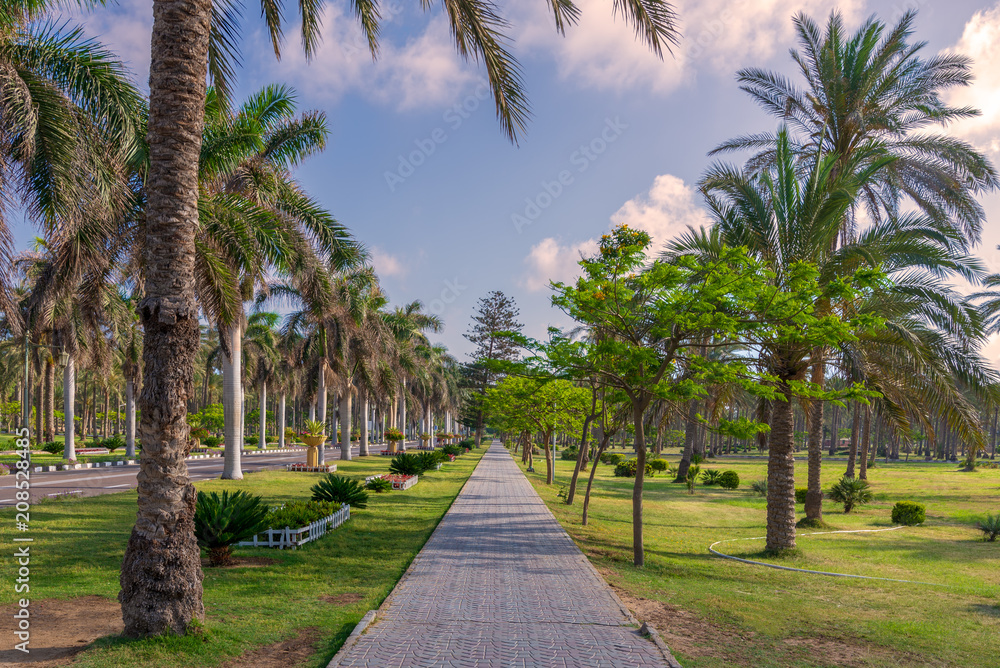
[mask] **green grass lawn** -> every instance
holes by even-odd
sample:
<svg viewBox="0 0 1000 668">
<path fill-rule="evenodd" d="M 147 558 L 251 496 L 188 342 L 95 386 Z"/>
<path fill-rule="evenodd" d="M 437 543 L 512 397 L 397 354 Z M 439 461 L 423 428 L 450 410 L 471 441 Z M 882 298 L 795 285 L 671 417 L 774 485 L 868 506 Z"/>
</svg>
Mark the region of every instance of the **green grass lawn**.
<svg viewBox="0 0 1000 668">
<path fill-rule="evenodd" d="M 825 520 L 837 530 L 890 528 L 890 509 L 897 500 L 910 499 L 927 505 L 927 522 L 921 526 L 871 534 L 832 534 L 798 539 L 798 554 L 771 561 L 798 568 L 936 583 L 946 587 L 824 577 L 737 563 L 709 555 L 708 545 L 721 539 L 763 537 L 766 501 L 750 492 L 750 482 L 765 477 L 765 461 L 711 460 L 701 467 L 737 470 L 743 483 L 737 491 L 699 485 L 694 496 L 662 475 L 647 480 L 644 497 L 646 566 L 638 570 L 631 565 L 631 479 L 614 478 L 611 467 L 598 467 L 588 527 L 580 526 L 583 486 L 572 508 L 556 495 L 570 480 L 573 462 L 556 461 L 555 485 L 544 485 L 544 462 L 536 461 L 536 474 L 526 474 L 572 537 L 642 619 L 654 622 L 686 668 L 745 666 L 785 668 L 791 666 L 954 666 L 992 668 L 1000 663 L 1000 543 L 984 543 L 974 524 L 984 513 L 1000 511 L 1000 470 L 958 471 L 958 465 L 880 464 L 869 475 L 877 500 L 846 515 L 836 503 L 824 502 Z M 725 553 L 762 560 L 763 541 L 736 541 L 718 546 Z M 829 462 L 824 468 L 824 489 L 843 474 L 844 462 Z M 806 464 L 796 465 L 796 477 L 804 487 Z"/>
<path fill-rule="evenodd" d="M 75 658 L 78 666 L 216 666 L 232 657 L 293 637 L 306 628 L 318 628 L 317 650 L 307 665 L 324 667 L 367 610 L 379 607 L 451 504 L 485 451 L 474 451 L 423 475 L 418 484 L 408 490 L 372 495 L 366 510 L 354 510 L 348 523 L 319 540 L 296 550 L 236 548 L 235 556 L 274 558 L 275 564 L 215 569 L 205 568 L 204 595 L 206 618 L 204 633 L 181 638 L 172 637 L 133 641 L 108 636 Z M 117 597 L 119 568 L 134 517 L 136 498 L 134 491 L 81 499 L 50 500 L 32 507 L 32 599 L 63 599 L 88 595 Z M 270 504 L 308 498 L 309 489 L 322 475 L 271 471 L 248 474 L 243 481 L 206 481 L 196 484 L 201 492 L 242 489 L 263 495 Z M 391 458 L 374 456 L 338 464 L 340 474 L 356 478 L 387 472 Z M 0 511 L 0 543 L 11 545 L 13 511 Z M 13 582 L 12 559 L 3 559 L 0 580 Z M 12 586 L 0 588 L 0 605 L 16 600 Z M 335 600 L 358 600 L 347 604 L 330 603 Z"/>
</svg>

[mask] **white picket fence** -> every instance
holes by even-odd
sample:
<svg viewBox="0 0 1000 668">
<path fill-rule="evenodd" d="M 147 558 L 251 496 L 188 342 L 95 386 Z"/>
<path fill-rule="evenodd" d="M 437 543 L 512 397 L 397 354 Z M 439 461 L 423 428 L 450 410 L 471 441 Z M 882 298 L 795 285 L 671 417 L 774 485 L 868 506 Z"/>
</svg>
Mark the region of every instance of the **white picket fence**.
<svg viewBox="0 0 1000 668">
<path fill-rule="evenodd" d="M 341 509 L 330 515 L 301 528 L 294 529 L 287 527 L 283 529 L 274 529 L 270 528 L 257 535 L 250 541 L 243 541 L 237 544 L 241 546 L 268 547 L 283 549 L 288 547 L 294 550 L 299 546 L 322 537 L 326 533 L 338 527 L 350 518 L 350 506 L 345 504 Z"/>
</svg>

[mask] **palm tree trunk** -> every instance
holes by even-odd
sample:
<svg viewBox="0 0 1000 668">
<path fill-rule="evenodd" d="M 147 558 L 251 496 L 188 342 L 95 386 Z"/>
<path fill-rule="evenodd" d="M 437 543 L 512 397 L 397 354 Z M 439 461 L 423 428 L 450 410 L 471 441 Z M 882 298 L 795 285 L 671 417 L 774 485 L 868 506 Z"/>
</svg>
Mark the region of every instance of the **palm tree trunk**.
<svg viewBox="0 0 1000 668">
<path fill-rule="evenodd" d="M 237 323 L 228 329 L 230 355 L 222 354 L 223 386 L 223 404 L 225 429 L 224 468 L 221 479 L 242 480 L 241 458 L 243 446 L 243 430 L 242 413 L 243 409 L 242 390 L 242 341 L 241 326 Z"/>
<path fill-rule="evenodd" d="M 133 460 L 135 456 L 135 407 L 134 380 L 130 378 L 126 380 L 126 457 Z"/>
<path fill-rule="evenodd" d="M 35 433 L 37 438 L 44 435 L 43 428 L 44 390 L 44 385 L 47 378 L 43 371 L 37 375 L 37 382 L 35 386 L 35 390 L 36 394 L 35 403 L 36 408 L 35 413 Z"/>
<path fill-rule="evenodd" d="M 855 470 L 858 447 L 858 435 L 860 424 L 860 405 L 855 402 L 852 423 L 852 427 L 847 468 L 845 473 L 845 477 L 851 478 L 855 477 Z"/>
<path fill-rule="evenodd" d="M 46 360 L 46 381 L 45 404 L 46 408 L 45 429 L 45 441 L 50 442 L 55 440 L 55 365 L 52 360 Z"/>
<path fill-rule="evenodd" d="M 144 330 L 144 381 L 139 401 L 141 450 L 137 516 L 124 557 L 120 581 L 124 636 L 135 637 L 186 632 L 192 621 L 204 618 L 200 553 L 194 534 L 195 488 L 190 484 L 184 456 L 188 450 L 187 402 L 193 392 L 193 368 L 200 342 L 199 311 L 195 298 L 194 243 L 198 220 L 198 168 L 202 134 L 212 0 L 154 0 L 149 87 L 149 168 L 147 180 L 145 296 L 138 306 Z"/>
<path fill-rule="evenodd" d="M 350 439 L 351 421 L 351 390 L 349 386 L 341 395 L 339 411 L 340 415 L 340 435 L 341 460 L 351 460 L 351 443 Z"/>
<path fill-rule="evenodd" d="M 64 370 L 63 388 L 64 398 L 64 420 L 65 424 L 64 433 L 64 459 L 75 460 L 75 442 L 74 415 L 75 393 L 75 366 L 73 357 L 71 355 Z"/>
<path fill-rule="evenodd" d="M 267 382 L 262 381 L 260 391 L 260 405 L 259 409 L 260 417 L 260 430 L 258 447 L 261 451 L 266 449 L 267 445 L 266 438 L 267 418 L 266 414 L 267 402 Z"/>
<path fill-rule="evenodd" d="M 794 449 L 792 392 L 787 380 L 783 379 L 779 383 L 778 388 L 785 400 L 773 400 L 772 408 L 771 430 L 769 444 L 766 546 L 768 550 L 776 551 L 795 548 Z"/>
<path fill-rule="evenodd" d="M 361 400 L 360 411 L 361 415 L 359 428 L 360 432 L 359 452 L 359 456 L 369 456 L 369 434 L 368 430 L 369 412 L 369 400 L 367 391 L 362 390 L 360 400 Z"/>
<path fill-rule="evenodd" d="M 286 395 L 283 391 L 280 396 L 278 410 L 278 448 L 285 448 L 285 442 L 286 416 L 285 410 L 286 408 Z"/>
<path fill-rule="evenodd" d="M 823 437 L 824 402 L 819 399 L 814 398 L 810 406 L 810 414 L 808 444 L 808 478 L 805 505 L 806 520 L 811 524 L 822 524 L 822 492 L 821 477 Z M 822 388 L 825 380 L 825 365 L 822 359 L 822 351 L 818 349 L 816 356 L 820 361 L 813 365 L 811 382 Z M 836 435 L 831 435 L 832 440 Z"/>
<path fill-rule="evenodd" d="M 868 456 L 870 444 L 871 407 L 866 407 L 863 426 L 862 430 L 859 479 L 863 480 L 867 480 Z"/>
</svg>

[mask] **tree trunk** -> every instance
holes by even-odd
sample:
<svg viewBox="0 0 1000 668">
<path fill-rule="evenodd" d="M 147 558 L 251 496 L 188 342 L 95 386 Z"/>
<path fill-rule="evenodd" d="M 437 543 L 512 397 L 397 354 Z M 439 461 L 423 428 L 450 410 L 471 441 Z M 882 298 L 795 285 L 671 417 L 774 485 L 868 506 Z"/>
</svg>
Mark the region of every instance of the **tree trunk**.
<svg viewBox="0 0 1000 668">
<path fill-rule="evenodd" d="M 543 432 L 544 455 L 546 466 L 546 484 L 552 485 L 554 481 L 554 467 L 552 447 L 552 430 Z"/>
<path fill-rule="evenodd" d="M 135 407 L 134 380 L 130 378 L 126 382 L 126 455 L 127 459 L 135 459 Z"/>
<path fill-rule="evenodd" d="M 678 472 L 674 482 L 679 483 L 685 482 L 692 458 L 694 449 L 694 444 L 697 433 L 697 400 L 690 400 L 688 403 L 688 409 L 687 420 L 685 426 L 685 437 L 684 448 L 681 460 L 678 467 Z"/>
<path fill-rule="evenodd" d="M 643 489 L 645 472 L 646 454 L 643 418 L 644 406 L 637 401 L 633 401 L 633 417 L 635 434 L 636 470 L 636 475 L 633 487 L 632 501 L 633 517 L 632 516 L 634 566 L 642 568 L 644 563 L 643 524 Z"/>
<path fill-rule="evenodd" d="M 767 513 L 766 548 L 772 551 L 791 549 L 796 545 L 795 532 L 794 460 L 792 391 L 786 379 L 779 381 L 778 388 L 785 400 L 776 400 L 772 402 L 772 416 L 769 443 Z"/>
<path fill-rule="evenodd" d="M 818 524 L 822 522 L 822 500 L 823 496 L 821 478 L 823 443 L 824 402 L 817 398 L 813 398 L 810 407 L 810 413 L 808 443 L 808 472 L 807 491 L 805 503 L 806 520 L 812 524 Z M 821 361 L 813 365 L 811 382 L 822 388 L 825 380 L 825 363 Z M 818 351 L 817 357 L 822 360 L 822 351 Z M 794 408 L 789 406 L 790 411 Z"/>
<path fill-rule="evenodd" d="M 770 424 L 773 401 L 763 398 L 759 398 L 757 408 L 757 421 L 762 424 Z M 756 441 L 759 453 L 768 450 L 769 438 L 769 433 L 759 432 L 756 436 Z"/>
<path fill-rule="evenodd" d="M 265 381 L 261 383 L 260 394 L 260 400 L 259 413 L 260 419 L 259 423 L 260 429 L 258 447 L 261 452 L 267 448 L 266 436 L 267 420 L 267 383 Z"/>
<path fill-rule="evenodd" d="M 369 408 L 369 399 L 367 391 L 361 391 L 360 402 L 360 420 L 359 429 L 360 433 L 359 450 L 359 456 L 369 456 L 369 431 L 368 426 L 370 409 Z"/>
<path fill-rule="evenodd" d="M 585 420 L 579 449 L 566 500 L 566 505 L 572 505 L 575 497 L 575 493 L 579 474 L 583 468 L 586 460 L 588 435 L 591 422 L 594 416 L 592 412 L 586 416 Z M 596 392 L 592 403 L 591 412 L 596 408 Z"/>
<path fill-rule="evenodd" d="M 243 447 L 243 426 L 242 415 L 243 409 L 242 390 L 242 338 L 241 325 L 237 323 L 228 330 L 230 355 L 222 354 L 223 388 L 223 403 L 225 428 L 224 467 L 222 479 L 242 480 L 241 458 Z"/>
<path fill-rule="evenodd" d="M 285 441 L 286 419 L 286 393 L 282 392 L 279 399 L 278 412 L 277 418 L 278 422 L 278 445 L 279 449 L 283 449 L 286 445 Z"/>
<path fill-rule="evenodd" d="M 859 474 L 859 479 L 863 480 L 867 480 L 868 457 L 870 442 L 871 408 L 866 406 L 861 439 L 860 467 Z"/>
<path fill-rule="evenodd" d="M 46 410 L 45 421 L 45 441 L 50 442 L 55 440 L 55 369 L 55 365 L 51 359 L 46 360 L 46 380 L 45 403 Z"/>
<path fill-rule="evenodd" d="M 588 524 L 589 516 L 589 506 L 591 495 L 592 486 L 595 476 L 597 468 L 600 462 L 600 457 L 606 449 L 610 439 L 610 435 L 604 433 L 592 463 L 591 470 L 589 475 L 583 504 L 582 517 L 582 525 L 585 526 Z"/>
<path fill-rule="evenodd" d="M 75 396 L 75 361 L 71 355 L 64 370 L 63 388 L 64 398 L 64 420 L 65 424 L 64 433 L 64 459 L 75 460 L 75 439 L 74 418 Z"/>
<path fill-rule="evenodd" d="M 347 461 L 352 460 L 350 435 L 351 427 L 351 390 L 349 386 L 340 397 L 340 429 L 341 435 L 340 442 L 341 454 L 340 458 Z"/>
<path fill-rule="evenodd" d="M 43 427 L 43 410 L 45 406 L 44 401 L 44 386 L 46 381 L 46 377 L 44 370 L 37 375 L 37 382 L 35 385 L 35 430 L 36 438 L 40 438 L 44 434 Z"/>
<path fill-rule="evenodd" d="M 852 427 L 847 468 L 844 476 L 850 478 L 855 478 L 855 470 L 858 447 L 858 435 L 860 423 L 860 405 L 855 402 L 852 420 Z"/>
</svg>

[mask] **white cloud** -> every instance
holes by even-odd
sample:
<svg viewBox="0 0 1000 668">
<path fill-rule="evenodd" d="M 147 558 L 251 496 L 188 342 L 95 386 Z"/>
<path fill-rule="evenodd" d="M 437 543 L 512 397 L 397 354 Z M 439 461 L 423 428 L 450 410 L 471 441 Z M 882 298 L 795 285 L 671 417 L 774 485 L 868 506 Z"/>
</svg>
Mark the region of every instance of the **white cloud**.
<svg viewBox="0 0 1000 668">
<path fill-rule="evenodd" d="M 951 133 L 973 143 L 982 150 L 995 156 L 1000 153 L 1000 49 L 996 48 L 1000 40 L 1000 2 L 992 8 L 976 12 L 966 24 L 961 38 L 949 52 L 964 54 L 974 59 L 973 71 L 975 79 L 971 86 L 952 89 L 947 96 L 948 103 L 954 106 L 971 106 L 982 110 L 982 115 L 976 118 L 958 122 L 950 129 Z"/>
<path fill-rule="evenodd" d="M 651 188 L 646 192 L 637 195 L 623 204 L 610 218 L 612 225 L 626 224 L 630 227 L 646 231 L 652 238 L 651 252 L 656 253 L 665 242 L 688 227 L 707 226 L 710 222 L 706 213 L 698 204 L 695 190 L 678 177 L 667 174 L 656 177 Z M 521 286 L 531 291 L 539 291 L 547 288 L 549 280 L 568 282 L 580 274 L 579 262 L 581 255 L 592 255 L 598 250 L 598 241 L 594 239 L 564 245 L 554 238 L 545 238 L 533 247 L 524 261 L 528 269 L 519 282 Z"/>
<path fill-rule="evenodd" d="M 89 11 L 77 10 L 68 13 L 67 17 L 74 23 L 83 26 L 86 34 L 91 37 L 95 38 L 125 63 L 136 85 L 145 90 L 148 84 L 151 47 L 150 38 L 153 23 L 152 6 L 148 0 L 121 0 L 115 7 L 101 8 Z"/>
<path fill-rule="evenodd" d="M 371 247 L 371 258 L 372 264 L 379 276 L 384 277 L 399 277 L 404 276 L 407 272 L 407 268 L 402 261 L 396 256 L 378 247 Z"/>
<path fill-rule="evenodd" d="M 342 1 L 325 5 L 323 12 L 323 40 L 311 61 L 307 61 L 300 49 L 287 49 L 280 64 L 265 65 L 276 75 L 289 80 L 302 92 L 314 98 L 335 102 L 349 92 L 358 92 L 369 99 L 401 110 L 445 104 L 454 100 L 464 88 L 480 78 L 473 66 L 462 61 L 455 51 L 445 18 L 441 15 L 432 18 L 421 32 L 400 45 L 385 40 L 381 41 L 378 61 L 372 60 L 365 37 L 356 19 Z"/>
<path fill-rule="evenodd" d="M 582 14 L 578 25 L 568 27 L 565 38 L 557 34 L 546 4 L 531 0 L 517 0 L 512 7 L 512 16 L 517 28 L 515 35 L 519 47 L 552 54 L 562 77 L 601 90 L 621 90 L 644 87 L 659 93 L 668 93 L 695 76 L 697 71 L 704 68 L 728 74 L 747 64 L 758 64 L 793 45 L 794 35 L 791 16 L 801 10 L 820 21 L 826 20 L 830 4 L 819 0 L 763 0 L 735 5 L 727 0 L 680 0 L 676 4 L 682 34 L 681 43 L 659 60 L 636 37 L 634 31 L 620 16 L 612 18 L 610 4 L 603 0 L 579 0 Z M 845 0 L 838 5 L 846 19 L 852 22 L 864 4 L 864 0 Z"/>
<path fill-rule="evenodd" d="M 581 274 L 578 264 L 582 256 L 591 255 L 597 251 L 597 242 L 592 239 L 566 246 L 561 245 L 555 238 L 546 238 L 534 246 L 524 261 L 528 268 L 519 281 L 519 285 L 530 291 L 535 292 L 547 289 L 550 280 L 555 281 L 569 282 Z"/>
</svg>

